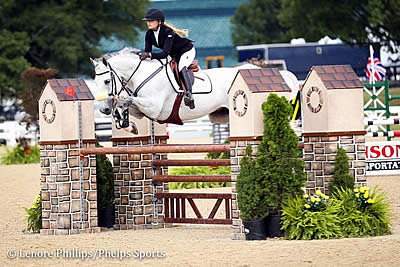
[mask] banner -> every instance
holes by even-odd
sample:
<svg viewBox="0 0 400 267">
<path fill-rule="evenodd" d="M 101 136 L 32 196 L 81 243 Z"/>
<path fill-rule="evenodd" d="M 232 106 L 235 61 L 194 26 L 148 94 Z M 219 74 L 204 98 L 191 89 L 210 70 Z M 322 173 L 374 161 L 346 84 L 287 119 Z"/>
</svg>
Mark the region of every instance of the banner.
<svg viewBox="0 0 400 267">
<path fill-rule="evenodd" d="M 366 142 L 366 174 L 369 175 L 392 174 L 400 174 L 400 141 L 391 141 L 389 142 Z"/>
</svg>

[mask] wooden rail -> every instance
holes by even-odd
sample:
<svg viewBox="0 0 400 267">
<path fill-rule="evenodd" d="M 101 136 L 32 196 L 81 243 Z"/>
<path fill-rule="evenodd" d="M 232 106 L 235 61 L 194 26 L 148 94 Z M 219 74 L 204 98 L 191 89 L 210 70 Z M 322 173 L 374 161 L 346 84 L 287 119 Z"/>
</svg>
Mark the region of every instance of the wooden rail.
<svg viewBox="0 0 400 267">
<path fill-rule="evenodd" d="M 159 176 L 153 176 L 152 179 L 155 182 L 231 182 L 231 175 L 163 175 Z"/>
<path fill-rule="evenodd" d="M 231 164 L 230 159 L 194 159 L 192 160 L 153 160 L 152 162 L 153 166 L 230 166 Z"/>
<path fill-rule="evenodd" d="M 184 144 L 186 145 L 158 145 L 130 147 L 113 147 L 91 148 L 83 148 L 79 151 L 81 155 L 96 154 L 135 154 L 158 153 L 190 153 L 213 152 L 230 152 L 230 144 L 200 144 L 190 145 Z"/>
<path fill-rule="evenodd" d="M 166 200 L 164 204 L 165 208 L 165 223 L 177 223 L 200 224 L 232 224 L 231 211 L 230 207 L 231 207 L 232 194 L 223 194 L 201 193 L 156 193 L 156 198 L 162 198 Z M 217 200 L 215 204 L 208 217 L 204 218 L 198 209 L 193 199 L 215 199 Z M 223 200 L 225 200 L 225 219 L 216 219 L 214 218 Z M 187 200 L 194 212 L 197 218 L 186 218 L 186 201 Z"/>
</svg>

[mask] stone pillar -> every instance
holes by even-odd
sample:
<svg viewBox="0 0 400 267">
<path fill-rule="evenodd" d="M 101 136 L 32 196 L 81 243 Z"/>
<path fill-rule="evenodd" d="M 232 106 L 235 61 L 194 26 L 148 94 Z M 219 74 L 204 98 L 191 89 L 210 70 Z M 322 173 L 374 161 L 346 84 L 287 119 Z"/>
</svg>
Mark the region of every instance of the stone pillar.
<svg viewBox="0 0 400 267">
<path fill-rule="evenodd" d="M 344 149 L 349 158 L 350 169 L 350 173 L 355 179 L 356 184 L 364 185 L 366 181 L 365 174 L 365 139 L 364 135 L 346 135 L 324 136 L 315 136 L 304 134 L 304 158 L 308 177 L 306 187 L 308 193 L 313 193 L 318 189 L 327 194 L 329 193 L 328 186 L 332 179 L 333 171 L 335 166 L 334 162 L 337 151 L 340 147 Z"/>
<path fill-rule="evenodd" d="M 308 178 L 306 186 L 307 191 L 311 193 L 318 189 L 328 194 L 328 185 L 332 178 L 334 167 L 334 161 L 338 148 L 343 148 L 346 152 L 349 158 L 350 168 L 350 174 L 354 176 L 356 184 L 365 184 L 365 137 L 363 105 L 363 87 L 357 76 L 349 65 L 334 65 L 330 66 L 313 66 L 305 81 L 301 92 L 302 96 L 303 129 L 304 145 L 304 156 Z"/>
<path fill-rule="evenodd" d="M 164 200 L 160 199 L 155 203 L 155 193 L 168 192 L 168 183 L 158 183 L 154 189 L 152 181 L 153 172 L 152 165 L 152 154 L 115 154 L 113 158 L 114 182 L 115 206 L 115 222 L 114 229 L 119 230 L 161 228 L 165 227 L 164 220 Z M 139 136 L 135 136 L 122 130 L 113 129 L 113 147 L 147 146 L 151 144 L 150 128 L 151 122 L 145 118 L 141 120 L 135 120 L 131 118 L 136 124 L 139 129 Z M 168 137 L 164 126 L 155 123 L 155 131 L 156 135 L 155 144 L 166 144 Z M 156 175 L 167 175 L 168 168 L 156 168 Z M 154 159 L 167 159 L 167 154 L 156 154 Z"/>
<path fill-rule="evenodd" d="M 53 142 L 40 142 L 41 164 L 41 184 L 42 206 L 42 227 L 41 234 L 49 235 L 58 234 L 76 234 L 82 232 L 91 233 L 101 231 L 98 226 L 97 207 L 96 166 L 96 160 L 95 156 L 86 156 L 82 159 L 83 163 L 83 180 L 81 185 L 80 175 L 80 162 L 78 141 L 62 142 Z M 84 142 L 84 147 L 94 147 L 96 140 L 88 141 Z M 81 213 L 81 186 L 83 190 L 82 194 L 84 211 Z"/>
<path fill-rule="evenodd" d="M 237 178 L 240 172 L 240 161 L 245 154 L 246 148 L 250 144 L 252 148 L 252 155 L 255 156 L 258 150 L 258 145 L 261 141 L 261 137 L 254 138 L 248 137 L 240 137 L 236 138 L 234 137 L 230 137 L 230 147 L 231 165 L 232 187 L 232 226 L 233 230 L 232 239 L 237 240 L 245 240 L 244 227 L 240 218 L 240 211 L 238 206 L 236 184 Z"/>
<path fill-rule="evenodd" d="M 95 156 L 87 156 L 80 158 L 79 147 L 79 139 L 83 142 L 82 147 L 94 147 L 96 142 L 94 128 L 94 98 L 83 79 L 60 79 L 58 80 L 48 80 L 41 93 L 38 103 L 39 111 L 41 170 L 42 222 L 41 234 L 74 234 L 82 232 L 99 232 L 97 206 L 96 161 Z M 76 93 L 73 97 L 64 92 L 72 90 Z"/>
</svg>

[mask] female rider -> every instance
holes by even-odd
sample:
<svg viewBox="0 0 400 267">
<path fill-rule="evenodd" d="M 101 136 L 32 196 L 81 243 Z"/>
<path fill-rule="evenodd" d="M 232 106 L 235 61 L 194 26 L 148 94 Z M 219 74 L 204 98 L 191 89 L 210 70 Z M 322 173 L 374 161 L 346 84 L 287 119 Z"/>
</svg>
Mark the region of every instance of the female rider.
<svg viewBox="0 0 400 267">
<path fill-rule="evenodd" d="M 189 106 L 191 109 L 195 108 L 194 101 L 192 95 L 192 86 L 188 72 L 188 68 L 194 59 L 196 52 L 192 40 L 183 37 L 183 35 L 188 35 L 187 31 L 177 29 L 169 24 L 165 23 L 165 17 L 164 12 L 158 9 L 152 8 L 148 10 L 145 18 L 143 18 L 147 23 L 148 28 L 145 39 L 145 51 L 140 56 L 141 61 L 149 57 L 152 59 L 162 59 L 170 56 L 176 59 L 179 71 L 187 91 L 187 93 L 184 98 L 185 105 Z M 152 53 L 152 45 L 163 50 L 158 53 Z"/>
</svg>

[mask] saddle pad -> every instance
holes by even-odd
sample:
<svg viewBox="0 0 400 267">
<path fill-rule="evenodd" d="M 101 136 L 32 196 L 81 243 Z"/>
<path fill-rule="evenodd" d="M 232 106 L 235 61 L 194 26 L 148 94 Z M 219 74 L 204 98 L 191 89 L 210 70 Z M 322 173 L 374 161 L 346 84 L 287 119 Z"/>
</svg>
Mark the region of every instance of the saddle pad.
<svg viewBox="0 0 400 267">
<path fill-rule="evenodd" d="M 192 90 L 192 91 L 194 94 L 199 93 L 209 93 L 211 90 L 211 82 L 209 77 L 206 73 L 205 71 L 201 70 L 197 72 L 195 72 L 193 73 L 195 78 L 194 79 L 194 84 Z"/>
</svg>

